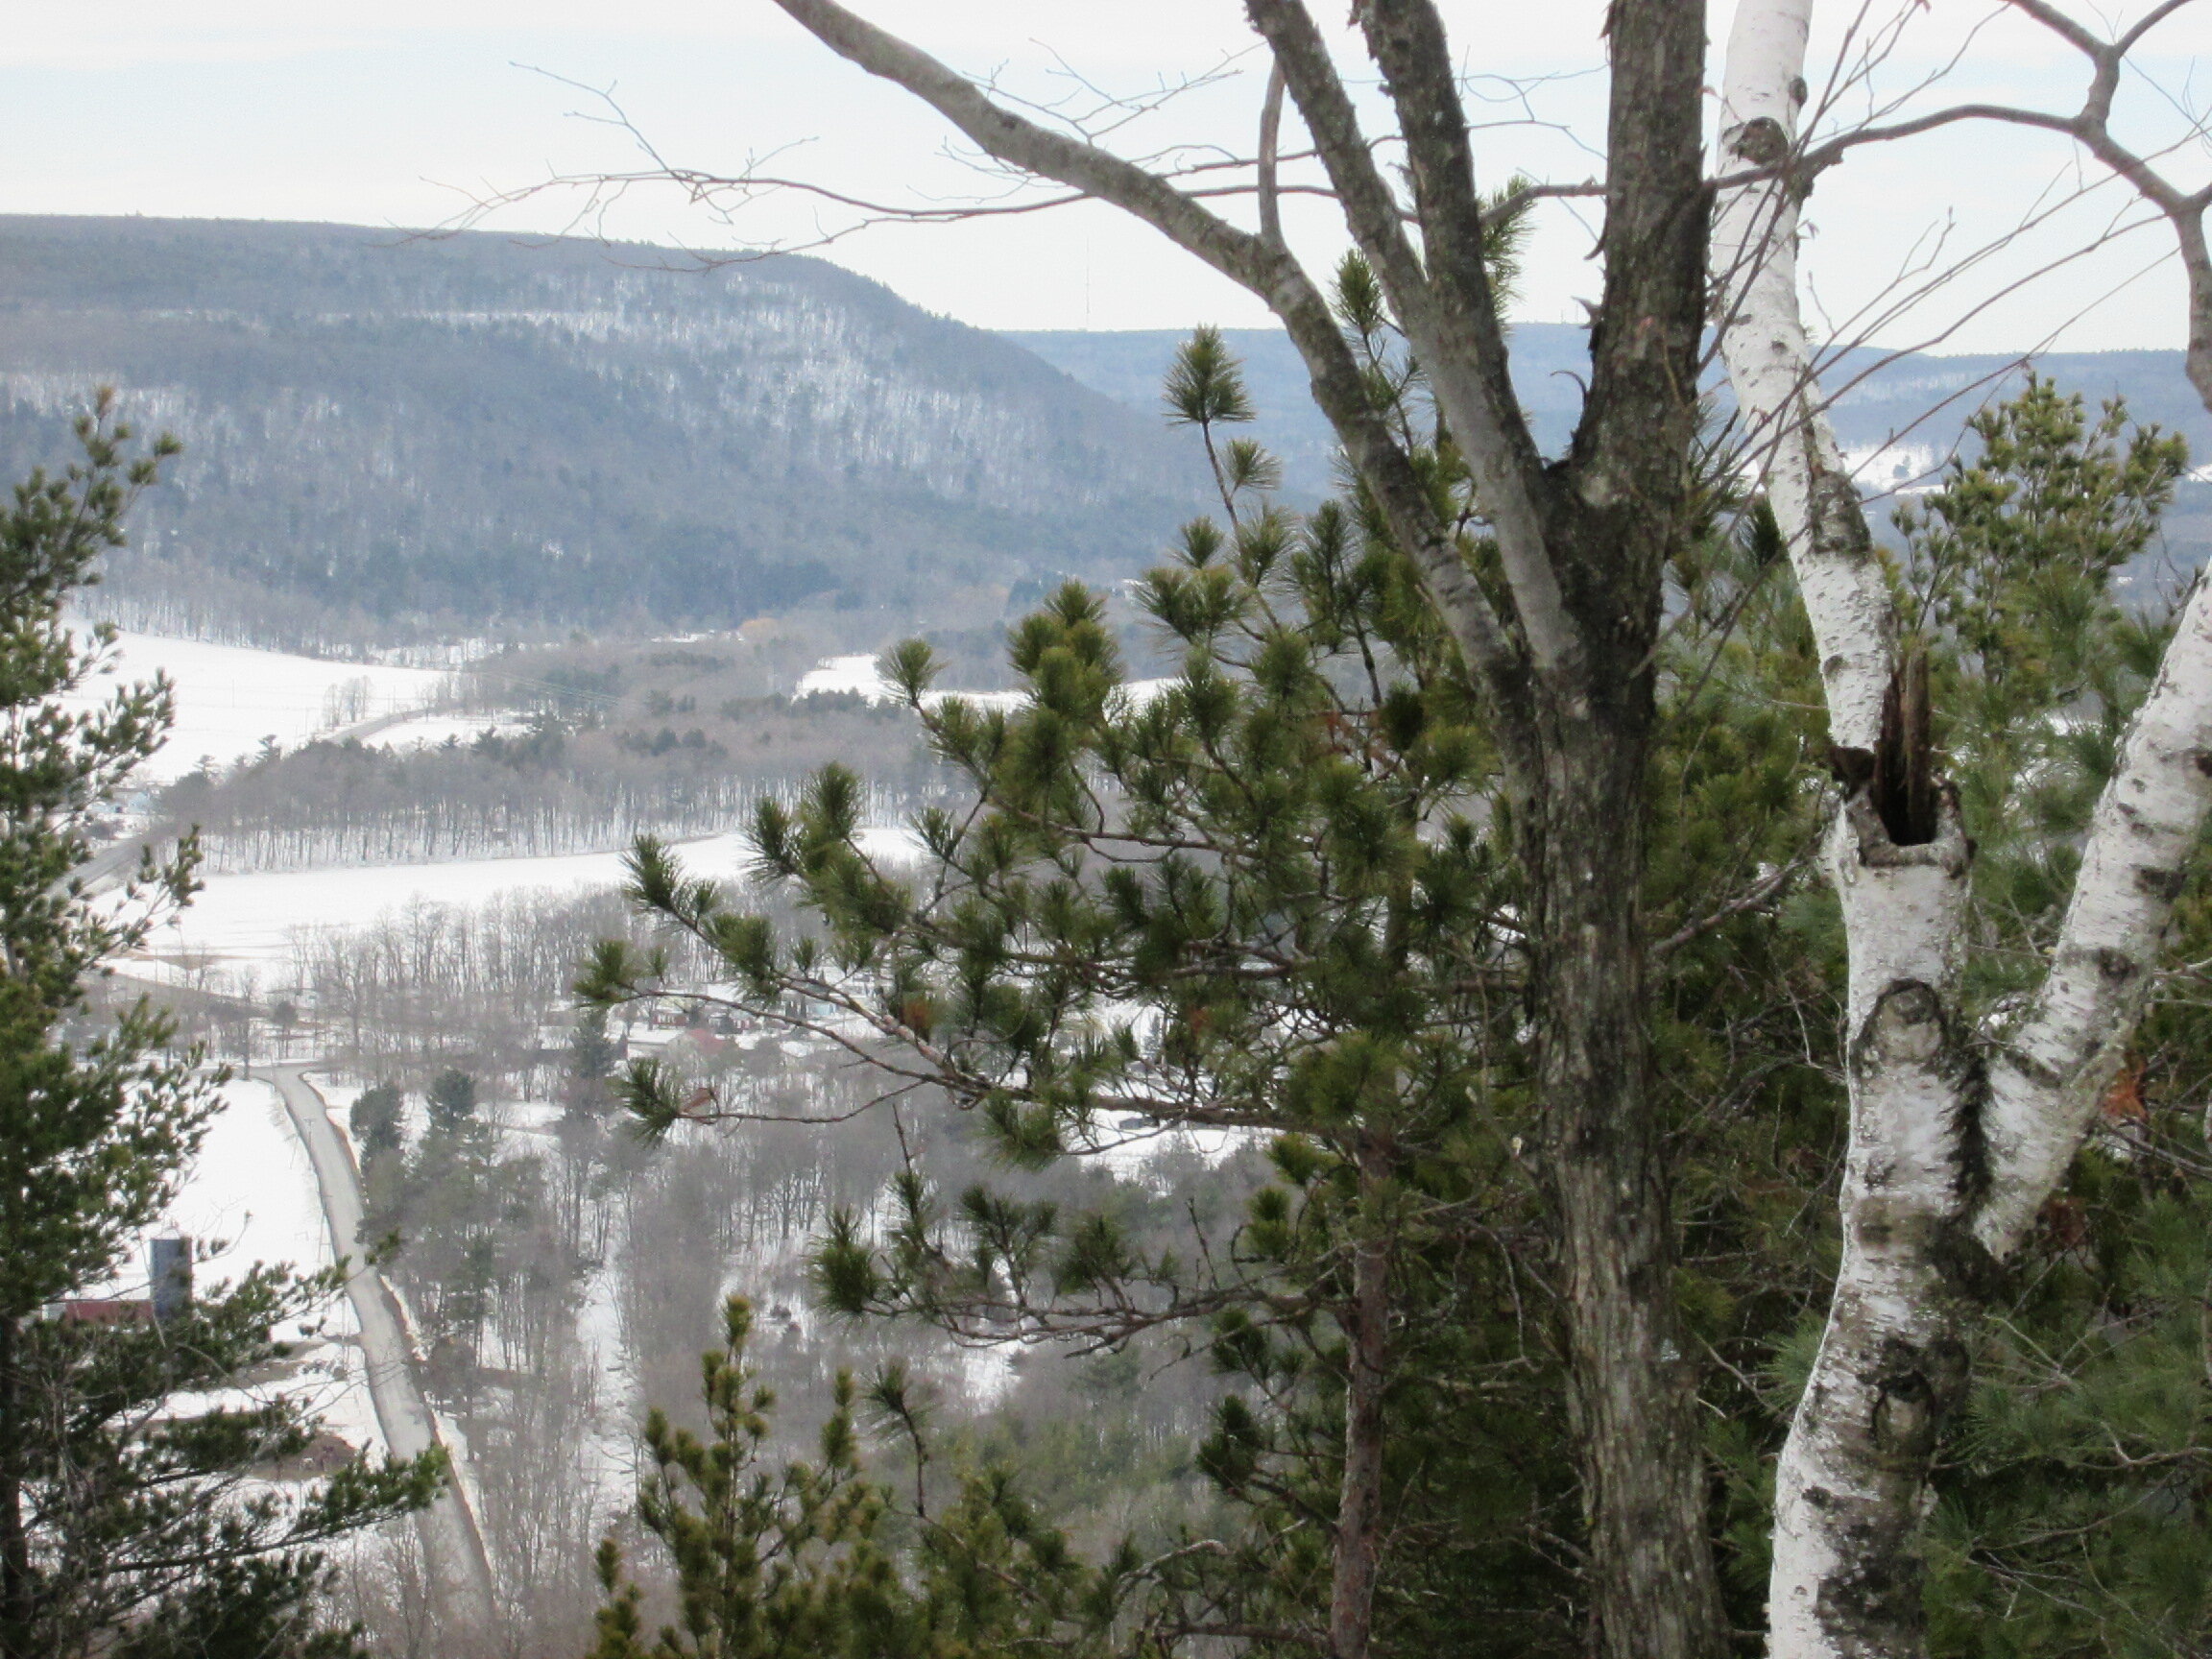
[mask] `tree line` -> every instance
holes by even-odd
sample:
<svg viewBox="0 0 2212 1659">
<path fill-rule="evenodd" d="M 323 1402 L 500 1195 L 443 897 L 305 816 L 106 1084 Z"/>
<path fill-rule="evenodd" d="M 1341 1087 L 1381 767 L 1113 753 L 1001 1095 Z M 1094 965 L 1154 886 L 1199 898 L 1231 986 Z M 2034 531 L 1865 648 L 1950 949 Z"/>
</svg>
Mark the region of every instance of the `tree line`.
<svg viewBox="0 0 2212 1659">
<path fill-rule="evenodd" d="M 211 873 L 412 863 L 500 856 L 540 856 L 614 850 L 643 832 L 682 838 L 716 833 L 744 818 L 764 794 L 785 789 L 816 754 L 842 746 L 883 755 L 888 764 L 874 806 L 879 822 L 896 819 L 926 777 L 905 736 L 850 698 L 736 701 L 705 715 L 673 709 L 616 725 L 598 715 L 536 710 L 519 726 L 430 745 L 386 747 L 355 739 L 311 741 L 289 751 L 269 747 L 229 766 L 196 769 L 163 789 L 154 805 L 159 821 L 195 831 Z"/>
</svg>

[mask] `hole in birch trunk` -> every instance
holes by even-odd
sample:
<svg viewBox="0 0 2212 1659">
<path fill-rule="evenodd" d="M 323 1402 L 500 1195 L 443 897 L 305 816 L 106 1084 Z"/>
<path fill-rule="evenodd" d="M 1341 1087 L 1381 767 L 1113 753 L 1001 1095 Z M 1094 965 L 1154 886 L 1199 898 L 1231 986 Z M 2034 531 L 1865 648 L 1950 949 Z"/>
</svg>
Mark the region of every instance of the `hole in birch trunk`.
<svg viewBox="0 0 2212 1659">
<path fill-rule="evenodd" d="M 1932 727 L 1928 659 L 1924 648 L 1914 647 L 1901 660 L 1886 692 L 1882 727 L 1869 783 L 1870 800 L 1894 846 L 1929 845 L 1937 838 L 1940 811 Z"/>
</svg>

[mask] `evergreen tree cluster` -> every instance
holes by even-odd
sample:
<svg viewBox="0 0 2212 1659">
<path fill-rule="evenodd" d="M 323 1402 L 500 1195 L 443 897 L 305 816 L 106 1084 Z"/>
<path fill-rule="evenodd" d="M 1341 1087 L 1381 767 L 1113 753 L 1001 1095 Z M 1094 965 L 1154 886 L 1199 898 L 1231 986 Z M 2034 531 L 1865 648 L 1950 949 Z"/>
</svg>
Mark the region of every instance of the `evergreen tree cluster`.
<svg viewBox="0 0 2212 1659">
<path fill-rule="evenodd" d="M 543 1158 L 504 1147 L 499 1128 L 484 1115 L 476 1077 L 451 1067 L 435 1073 L 423 1093 L 423 1127 L 409 1141 L 401 1089 L 389 1081 L 365 1090 L 349 1111 L 364 1180 L 363 1243 L 382 1245 L 388 1269 L 411 1293 L 424 1325 L 430 1384 L 465 1411 L 471 1408 L 488 1368 L 539 1367 L 574 1311 L 584 1272 L 570 1231 L 560 1225 Z"/>
<path fill-rule="evenodd" d="M 819 1297 L 842 1315 L 923 1320 L 976 1342 L 1065 1338 L 1110 1352 L 1162 1339 L 1215 1368 L 1228 1385 L 1196 1458 L 1222 1503 L 1164 1552 L 1080 1568 L 1112 1616 L 1025 1636 L 1040 1647 L 1141 1653 L 1338 1651 L 1362 1617 L 1375 1652 L 1579 1653 L 1581 1510 L 1565 1418 L 1553 1255 L 1528 1071 L 1514 804 L 1500 785 L 1483 705 L 1370 505 L 1358 495 L 1299 515 L 1274 501 L 1272 459 L 1228 432 L 1251 412 L 1231 357 L 1201 332 L 1169 375 L 1169 414 L 1200 436 L 1220 497 L 1140 591 L 1182 670 L 1163 686 L 1131 686 L 1095 595 L 1070 583 L 1010 632 L 1019 709 L 931 699 L 929 652 L 909 644 L 883 663 L 962 791 L 914 821 L 927 854 L 919 873 L 878 862 L 861 836 L 862 781 L 835 766 L 755 820 L 759 877 L 811 912 L 805 926 L 778 926 L 647 840 L 632 861 L 632 901 L 717 965 L 709 991 L 637 946 L 604 946 L 579 989 L 598 1008 L 659 998 L 727 1004 L 823 1035 L 886 1070 L 892 1090 L 966 1111 L 1014 1168 L 1110 1154 L 1130 1137 L 1206 1131 L 1263 1148 L 1271 1176 L 1224 1228 L 1134 1235 L 1115 1207 L 1038 1203 L 1010 1181 L 941 1191 L 916 1153 L 877 1210 L 834 1215 L 815 1251 Z M 1813 648 L 1773 519 L 1719 452 L 1705 466 L 1700 526 L 1671 568 L 1646 908 L 1686 1315 L 1714 1475 L 1711 1519 L 1743 1630 L 1761 1623 L 1771 1466 L 1829 1297 L 1844 1126 L 1841 936 L 1815 861 L 1832 804 Z M 2186 894 L 2164 992 L 2069 1190 L 2000 1288 L 1970 1406 L 1946 1431 L 1930 1591 L 1935 1650 L 1949 1659 L 2211 1651 L 2201 1310 L 2208 1203 L 2201 978 L 2212 907 Z M 2114 602 L 2113 574 L 2148 549 L 2187 458 L 2180 444 L 2037 382 L 1975 422 L 1980 448 L 1898 517 L 1890 568 L 1950 726 L 1937 732 L 1979 842 L 1973 948 L 1983 1028 L 1997 1042 L 2058 915 L 2080 830 L 2170 624 Z M 1494 580 L 1469 481 L 1363 270 L 1340 274 L 1338 306 L 1378 404 L 1407 434 L 1479 577 Z M 646 1060 L 615 1080 L 647 1130 L 747 1118 L 745 1105 Z M 887 1581 L 923 1595 L 931 1549 L 913 1535 Z M 610 1567 L 610 1620 L 636 1619 L 638 1591 Z"/>
</svg>

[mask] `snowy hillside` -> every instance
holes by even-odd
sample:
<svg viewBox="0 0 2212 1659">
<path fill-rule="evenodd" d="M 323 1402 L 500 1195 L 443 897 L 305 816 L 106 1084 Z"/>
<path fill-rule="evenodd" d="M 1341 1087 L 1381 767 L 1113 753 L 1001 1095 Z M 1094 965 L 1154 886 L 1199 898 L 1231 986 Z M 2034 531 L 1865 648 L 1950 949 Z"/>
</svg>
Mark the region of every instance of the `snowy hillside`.
<svg viewBox="0 0 2212 1659">
<path fill-rule="evenodd" d="M 132 548 L 110 564 L 109 594 L 137 624 L 218 638 L 422 638 L 503 626 L 731 625 L 809 604 L 964 610 L 997 620 L 1004 586 L 1041 569 L 1127 573 L 1196 499 L 1197 457 L 1151 414 L 1126 411 L 1000 337 L 928 315 L 864 278 L 804 257 L 687 271 L 681 252 L 580 242 L 523 246 L 491 234 L 420 240 L 353 227 L 0 216 L 0 465 L 14 472 L 67 458 L 67 420 L 99 383 L 117 385 L 131 420 L 180 436 L 185 451 L 135 516 Z"/>
<path fill-rule="evenodd" d="M 253 753 L 269 738 L 284 747 L 352 725 L 420 708 L 435 694 L 445 676 L 433 670 L 368 665 L 125 632 L 114 670 L 79 703 L 101 700 L 116 686 L 150 679 L 161 671 L 175 683 L 178 719 L 169 743 L 139 775 L 148 781 L 166 781 L 192 770 L 206 758 L 224 764 Z"/>
</svg>

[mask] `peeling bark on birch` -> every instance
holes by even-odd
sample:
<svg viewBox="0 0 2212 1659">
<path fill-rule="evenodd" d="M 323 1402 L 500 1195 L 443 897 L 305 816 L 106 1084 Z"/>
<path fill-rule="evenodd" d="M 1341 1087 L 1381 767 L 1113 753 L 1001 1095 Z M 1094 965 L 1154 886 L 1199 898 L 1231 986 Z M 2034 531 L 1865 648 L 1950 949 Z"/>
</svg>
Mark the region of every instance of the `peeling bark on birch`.
<svg viewBox="0 0 2212 1659">
<path fill-rule="evenodd" d="M 1794 1659 L 1914 1653 L 1922 1646 L 1920 1505 L 1938 1422 L 1966 1382 L 1956 1233 L 1979 1092 L 1976 1061 L 1948 998 L 1963 926 L 1969 851 L 1954 806 L 1947 802 L 1935 842 L 1897 848 L 1863 789 L 1834 822 L 1829 848 L 1830 870 L 1842 901 L 1850 951 L 1847 1019 L 1852 1131 L 1841 1200 L 1844 1251 L 1821 1347 L 1777 1467 L 1769 1651 Z"/>
<path fill-rule="evenodd" d="M 2212 586 L 2199 584 L 2093 820 L 2072 902 L 2044 986 L 1985 1075 L 1957 1014 L 1955 984 L 1971 849 L 1948 801 L 1933 844 L 1896 847 L 1859 777 L 1835 828 L 1829 856 L 1848 933 L 1851 1142 L 1841 1204 L 1844 1255 L 1821 1345 L 1778 1465 L 1769 1620 L 1774 1659 L 1912 1659 L 1925 1650 L 1919 1528 L 1939 1420 L 1967 1387 L 1967 1340 L 1984 1273 L 2017 1244 L 2079 1151 L 2156 971 L 2156 951 L 2212 802 Z M 1783 167 L 1779 177 L 1728 193 L 1717 215 L 1715 269 L 1722 275 L 1721 345 L 1816 634 L 1835 744 L 1869 771 L 1895 669 L 1894 623 L 1859 499 L 1822 413 L 1796 296 L 1793 155 L 1812 0 L 1742 0 L 1731 37 L 1723 96 L 1723 148 L 1728 164 Z M 2191 375 L 2211 408 L 2212 279 L 2178 219 L 2192 287 Z"/>
<path fill-rule="evenodd" d="M 1840 1211 L 1844 1248 L 1826 1329 L 1777 1467 L 1768 1635 L 1774 1659 L 1906 1659 L 1925 1649 L 1919 1522 L 1939 1420 L 1966 1385 L 1962 1204 L 1975 1183 L 1983 1083 L 1954 1002 L 1971 851 L 1951 800 L 1940 805 L 1933 842 L 1895 845 L 1872 792 L 1895 781 L 1873 776 L 1899 674 L 1892 608 L 1857 493 L 1824 413 L 1796 293 L 1797 186 L 1787 165 L 1796 145 L 1812 0 L 1743 0 L 1731 36 L 1723 95 L 1723 164 L 1781 167 L 1778 176 L 1726 194 L 1716 216 L 1722 349 L 1820 650 L 1833 743 L 1850 765 L 1847 799 L 1832 829 L 1828 860 L 1845 923 L 1849 954 L 1847 1019 L 1851 1132 Z"/>
</svg>

